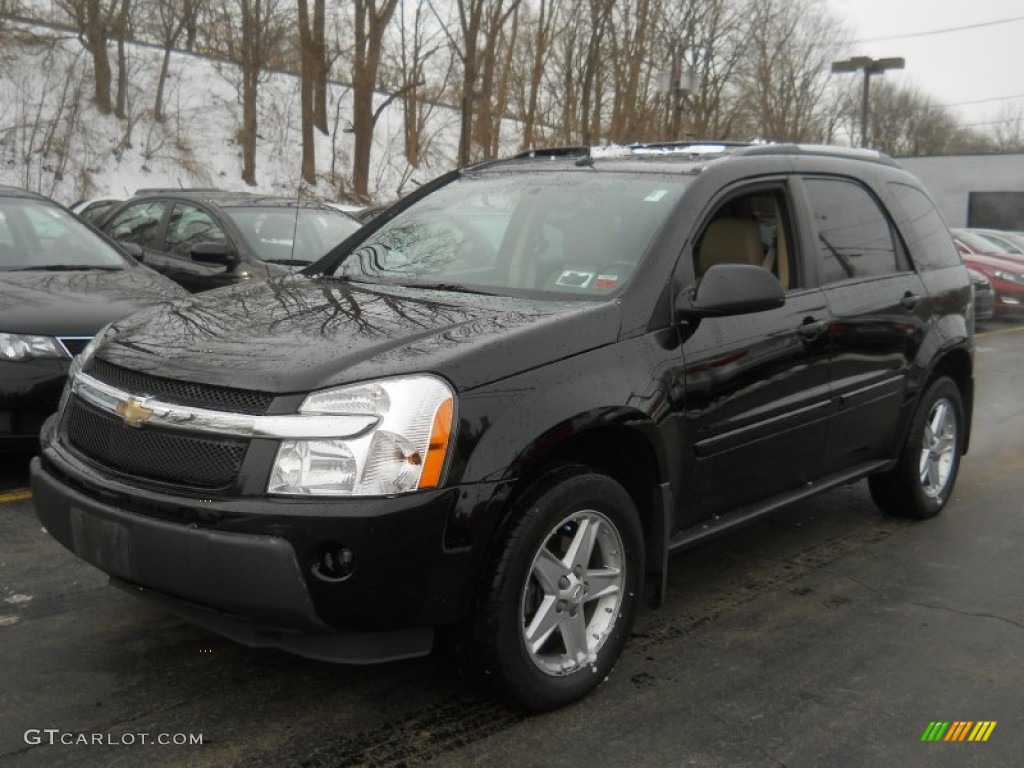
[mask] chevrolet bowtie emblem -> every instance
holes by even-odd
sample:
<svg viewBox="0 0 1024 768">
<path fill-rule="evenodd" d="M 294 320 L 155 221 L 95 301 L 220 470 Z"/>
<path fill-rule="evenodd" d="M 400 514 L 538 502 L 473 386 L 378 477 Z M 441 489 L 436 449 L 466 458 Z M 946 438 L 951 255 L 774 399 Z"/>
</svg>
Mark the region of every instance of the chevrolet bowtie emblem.
<svg viewBox="0 0 1024 768">
<path fill-rule="evenodd" d="M 139 428 L 152 416 L 153 410 L 145 407 L 140 401 L 133 398 L 127 400 L 118 402 L 115 409 L 117 414 L 121 416 L 127 426 Z"/>
</svg>

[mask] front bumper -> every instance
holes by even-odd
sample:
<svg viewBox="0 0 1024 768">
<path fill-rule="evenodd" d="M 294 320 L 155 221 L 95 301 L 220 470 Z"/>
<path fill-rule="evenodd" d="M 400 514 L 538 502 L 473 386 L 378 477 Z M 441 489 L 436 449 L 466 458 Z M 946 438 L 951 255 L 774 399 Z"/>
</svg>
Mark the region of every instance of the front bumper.
<svg viewBox="0 0 1024 768">
<path fill-rule="evenodd" d="M 32 490 L 39 520 L 63 546 L 110 575 L 114 584 L 155 600 L 192 621 L 248 645 L 277 647 L 315 658 L 360 664 L 423 655 L 431 650 L 434 626 L 457 622 L 468 613 L 486 538 L 473 535 L 473 529 L 486 529 L 494 484 L 473 485 L 387 498 L 331 500 L 246 498 L 203 500 L 132 487 L 103 475 L 52 441 L 31 464 Z M 325 551 L 335 551 L 342 546 L 354 555 L 352 571 L 342 578 L 330 578 L 319 568 Z"/>
</svg>

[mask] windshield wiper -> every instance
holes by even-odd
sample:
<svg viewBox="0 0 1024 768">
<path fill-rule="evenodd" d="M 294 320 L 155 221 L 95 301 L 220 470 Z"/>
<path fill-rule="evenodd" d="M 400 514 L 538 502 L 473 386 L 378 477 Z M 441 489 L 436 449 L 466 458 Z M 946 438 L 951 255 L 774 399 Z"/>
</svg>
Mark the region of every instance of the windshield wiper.
<svg viewBox="0 0 1024 768">
<path fill-rule="evenodd" d="M 289 266 L 307 266 L 315 262 L 311 260 L 298 259 L 290 258 L 283 258 L 279 259 L 265 259 L 264 261 L 267 263 Z"/>
<path fill-rule="evenodd" d="M 505 295 L 500 293 L 473 288 L 468 287 L 460 284 L 444 283 L 426 283 L 416 282 L 414 283 L 402 283 L 406 287 L 411 287 L 454 292 L 484 295 Z"/>
<path fill-rule="evenodd" d="M 84 265 L 60 264 L 48 264 L 14 268 L 8 271 L 112 271 L 121 271 L 125 268 L 118 266 Z"/>
</svg>

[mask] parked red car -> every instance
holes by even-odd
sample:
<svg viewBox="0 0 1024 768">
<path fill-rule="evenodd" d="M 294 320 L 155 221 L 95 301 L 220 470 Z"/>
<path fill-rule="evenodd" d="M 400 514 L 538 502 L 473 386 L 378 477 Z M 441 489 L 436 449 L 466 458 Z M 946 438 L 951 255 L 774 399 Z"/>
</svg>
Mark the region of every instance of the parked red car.
<svg viewBox="0 0 1024 768">
<path fill-rule="evenodd" d="M 982 273 L 988 278 L 995 294 L 994 309 L 996 315 L 1012 312 L 1024 312 L 1024 262 L 993 256 L 961 252 L 963 262 L 968 268 Z"/>
</svg>

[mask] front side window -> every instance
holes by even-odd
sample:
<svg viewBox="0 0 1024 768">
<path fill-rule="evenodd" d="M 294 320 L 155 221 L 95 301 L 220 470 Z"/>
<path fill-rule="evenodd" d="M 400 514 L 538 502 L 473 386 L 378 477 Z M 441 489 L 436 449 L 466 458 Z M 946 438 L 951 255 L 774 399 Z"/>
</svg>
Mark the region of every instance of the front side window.
<svg viewBox="0 0 1024 768">
<path fill-rule="evenodd" d="M 193 245 L 204 242 L 226 243 L 227 239 L 223 230 L 210 214 L 200 208 L 188 204 L 176 203 L 169 218 L 165 240 L 167 250 L 184 257 L 188 257 Z"/>
<path fill-rule="evenodd" d="M 130 205 L 115 216 L 106 228 L 109 235 L 120 242 L 136 243 L 141 247 L 155 250 L 160 248 L 158 237 L 161 222 L 167 203 L 160 201 L 153 201 Z"/>
<path fill-rule="evenodd" d="M 464 176 L 411 205 L 342 256 L 332 269 L 335 276 L 412 285 L 452 286 L 498 293 L 521 291 L 601 297 L 612 295 L 626 284 L 685 189 L 685 179 L 676 176 L 601 172 L 590 169 L 581 172 L 497 173 Z"/>
<path fill-rule="evenodd" d="M 704 227 L 694 246 L 694 272 L 698 278 L 711 267 L 717 264 L 746 264 L 762 267 L 774 273 L 784 289 L 793 289 L 800 285 L 795 265 L 792 229 L 789 224 L 787 199 L 782 189 L 764 189 L 733 196 L 717 207 Z"/>
<path fill-rule="evenodd" d="M 886 275 L 906 270 L 901 261 L 888 220 L 872 196 L 860 185 L 845 180 L 812 178 L 804 180 L 813 212 L 817 234 L 823 283 L 828 283 L 851 279 Z"/>
</svg>

